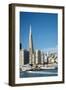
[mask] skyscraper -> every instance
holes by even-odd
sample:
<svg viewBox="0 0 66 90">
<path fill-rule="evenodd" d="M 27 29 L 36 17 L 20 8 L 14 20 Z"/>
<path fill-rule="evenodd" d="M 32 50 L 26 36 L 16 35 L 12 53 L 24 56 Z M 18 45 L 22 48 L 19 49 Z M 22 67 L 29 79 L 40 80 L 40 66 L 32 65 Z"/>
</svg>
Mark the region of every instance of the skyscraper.
<svg viewBox="0 0 66 90">
<path fill-rule="evenodd" d="M 29 51 L 26 49 L 21 49 L 20 52 L 20 58 L 19 56 L 20 60 L 20 66 L 24 65 L 29 63 Z"/>
<path fill-rule="evenodd" d="M 33 64 L 34 61 L 33 60 L 34 51 L 33 44 L 32 34 L 31 30 L 31 26 L 30 24 L 30 28 L 29 37 L 29 64 Z"/>
<path fill-rule="evenodd" d="M 35 64 L 41 64 L 41 51 L 40 50 L 36 50 L 35 53 Z"/>
</svg>

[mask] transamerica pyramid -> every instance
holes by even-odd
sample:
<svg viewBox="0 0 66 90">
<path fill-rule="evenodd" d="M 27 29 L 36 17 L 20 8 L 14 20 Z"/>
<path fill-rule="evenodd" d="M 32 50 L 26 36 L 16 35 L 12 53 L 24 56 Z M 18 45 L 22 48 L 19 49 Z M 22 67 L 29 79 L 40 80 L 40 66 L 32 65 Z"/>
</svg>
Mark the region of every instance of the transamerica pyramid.
<svg viewBox="0 0 66 90">
<path fill-rule="evenodd" d="M 29 38 L 29 64 L 33 64 L 32 58 L 34 53 L 33 42 L 32 34 L 31 29 L 31 25 L 30 25 Z"/>
</svg>

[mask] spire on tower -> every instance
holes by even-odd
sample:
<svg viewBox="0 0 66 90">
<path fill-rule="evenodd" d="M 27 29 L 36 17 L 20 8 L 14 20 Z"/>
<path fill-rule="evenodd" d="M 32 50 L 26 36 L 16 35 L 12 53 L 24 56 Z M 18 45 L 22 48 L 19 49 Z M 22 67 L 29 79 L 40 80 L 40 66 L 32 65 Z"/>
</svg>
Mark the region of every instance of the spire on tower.
<svg viewBox="0 0 66 90">
<path fill-rule="evenodd" d="M 31 23 L 30 25 L 30 36 L 31 34 Z"/>
</svg>

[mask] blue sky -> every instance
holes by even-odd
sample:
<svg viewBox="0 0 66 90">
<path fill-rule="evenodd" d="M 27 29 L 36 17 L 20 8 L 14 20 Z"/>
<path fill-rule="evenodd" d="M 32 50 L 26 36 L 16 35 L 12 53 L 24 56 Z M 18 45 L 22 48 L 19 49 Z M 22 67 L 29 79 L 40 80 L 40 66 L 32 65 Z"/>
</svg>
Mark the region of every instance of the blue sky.
<svg viewBox="0 0 66 90">
<path fill-rule="evenodd" d="M 57 22 L 58 18 L 58 15 L 57 14 L 47 13 L 41 13 L 27 12 L 20 12 L 20 41 L 22 44 L 22 48 L 26 48 L 26 50 L 29 46 L 28 47 L 29 43 L 29 33 L 30 23 L 31 25 L 32 30 L 33 44 L 35 49 L 43 49 L 52 48 L 56 48 L 58 39 L 58 20 Z"/>
</svg>

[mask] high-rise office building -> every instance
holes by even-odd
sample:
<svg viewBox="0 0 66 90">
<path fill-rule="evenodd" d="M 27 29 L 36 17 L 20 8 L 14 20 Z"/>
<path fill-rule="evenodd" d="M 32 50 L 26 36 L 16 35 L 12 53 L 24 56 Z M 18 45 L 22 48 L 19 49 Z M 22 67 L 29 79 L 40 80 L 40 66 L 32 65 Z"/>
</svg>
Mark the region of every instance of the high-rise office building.
<svg viewBox="0 0 66 90">
<path fill-rule="evenodd" d="M 35 53 L 35 64 L 41 64 L 41 51 L 40 50 L 36 50 Z"/>
<path fill-rule="evenodd" d="M 44 53 L 45 52 L 41 51 L 41 64 L 44 64 Z"/>
<path fill-rule="evenodd" d="M 20 66 L 27 64 L 29 64 L 29 51 L 25 49 L 21 49 L 20 52 Z"/>
<path fill-rule="evenodd" d="M 29 64 L 33 64 L 34 63 L 34 59 L 33 61 L 34 57 L 34 53 L 33 42 L 31 29 L 31 25 L 30 26 L 29 38 Z"/>
</svg>

